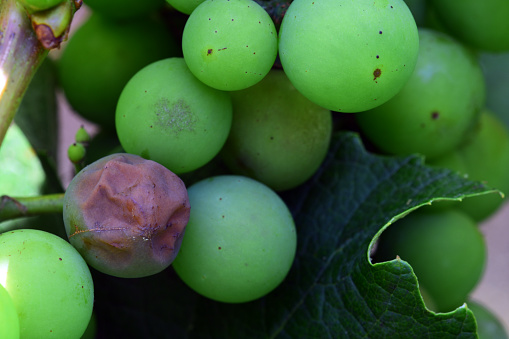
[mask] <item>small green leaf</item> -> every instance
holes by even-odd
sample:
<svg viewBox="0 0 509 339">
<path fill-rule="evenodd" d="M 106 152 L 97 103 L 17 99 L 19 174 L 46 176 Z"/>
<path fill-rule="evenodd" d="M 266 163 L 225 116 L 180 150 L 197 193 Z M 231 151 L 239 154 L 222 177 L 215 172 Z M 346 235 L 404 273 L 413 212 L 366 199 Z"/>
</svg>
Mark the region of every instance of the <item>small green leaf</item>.
<svg viewBox="0 0 509 339">
<path fill-rule="evenodd" d="M 308 183 L 283 195 L 295 216 L 298 235 L 298 253 L 294 264 L 286 280 L 274 291 L 262 299 L 244 304 L 227 304 L 215 302 L 198 296 L 181 282 L 171 269 L 153 277 L 124 280 L 93 272 L 96 286 L 96 310 L 99 329 L 107 336 L 124 336 L 170 338 L 444 338 L 476 338 L 476 325 L 472 312 L 462 307 L 451 313 L 435 314 L 425 308 L 417 286 L 417 280 L 410 266 L 400 259 L 374 265 L 369 262 L 370 247 L 383 228 L 409 212 L 436 199 L 459 199 L 491 191 L 481 184 L 469 181 L 448 170 L 439 170 L 424 166 L 420 156 L 398 157 L 384 157 L 366 153 L 357 134 L 342 132 L 334 136 L 329 155 L 319 172 Z"/>
</svg>

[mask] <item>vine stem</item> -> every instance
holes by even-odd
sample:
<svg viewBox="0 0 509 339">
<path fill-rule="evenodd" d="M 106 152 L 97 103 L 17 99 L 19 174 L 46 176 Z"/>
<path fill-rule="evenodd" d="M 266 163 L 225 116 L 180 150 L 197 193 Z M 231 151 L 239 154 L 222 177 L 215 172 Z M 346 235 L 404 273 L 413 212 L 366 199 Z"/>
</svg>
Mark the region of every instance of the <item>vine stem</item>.
<svg viewBox="0 0 509 339">
<path fill-rule="evenodd" d="M 0 197 L 0 222 L 17 218 L 33 216 L 45 214 L 56 213 L 63 214 L 64 193 L 59 193 L 57 194 L 53 194 L 31 197 L 21 197 L 15 198 L 4 195 Z"/>
<path fill-rule="evenodd" d="M 24 8 L 15 0 L 0 0 L 0 146 L 4 138 L 8 128 L 13 119 L 28 86 L 39 66 L 47 55 L 49 50 L 42 45 L 33 29 L 31 21 Z"/>
</svg>

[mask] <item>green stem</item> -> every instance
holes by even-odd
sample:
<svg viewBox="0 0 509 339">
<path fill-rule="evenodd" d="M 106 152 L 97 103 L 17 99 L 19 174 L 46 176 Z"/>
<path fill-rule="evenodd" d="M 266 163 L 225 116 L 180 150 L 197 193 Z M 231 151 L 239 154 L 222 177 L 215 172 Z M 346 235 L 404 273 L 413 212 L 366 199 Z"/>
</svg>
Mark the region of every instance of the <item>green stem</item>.
<svg viewBox="0 0 509 339">
<path fill-rule="evenodd" d="M 64 193 L 60 193 L 58 194 L 54 194 L 31 197 L 21 197 L 15 198 L 4 195 L 0 197 L 0 222 L 12 219 L 54 213 L 63 213 Z"/>
<path fill-rule="evenodd" d="M 33 29 L 31 21 L 23 7 L 15 0 L 0 0 L 0 146 L 7 130 L 20 104 L 24 94 L 34 74 L 48 53 L 48 51 L 40 42 Z"/>
</svg>

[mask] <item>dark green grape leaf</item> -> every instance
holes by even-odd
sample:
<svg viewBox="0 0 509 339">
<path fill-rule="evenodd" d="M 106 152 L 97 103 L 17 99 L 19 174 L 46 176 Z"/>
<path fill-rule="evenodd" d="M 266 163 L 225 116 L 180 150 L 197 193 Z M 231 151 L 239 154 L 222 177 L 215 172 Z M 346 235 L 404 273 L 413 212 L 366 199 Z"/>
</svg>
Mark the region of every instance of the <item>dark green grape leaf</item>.
<svg viewBox="0 0 509 339">
<path fill-rule="evenodd" d="M 398 157 L 383 157 L 366 152 L 357 133 L 340 132 L 334 136 L 329 154 L 321 169 L 308 183 L 282 195 L 293 212 L 298 230 L 298 253 L 294 264 L 287 278 L 278 288 L 264 298 L 244 304 L 226 304 L 212 301 L 198 295 L 185 286 L 170 268 L 157 275 L 139 279 L 125 279 L 115 278 L 93 271 L 96 288 L 95 310 L 100 338 L 123 337 L 178 338 L 458 338 L 476 338 L 476 326 L 472 312 L 463 307 L 446 314 L 436 314 L 426 311 L 417 287 L 417 280 L 410 266 L 400 259 L 372 265 L 369 260 L 370 247 L 383 227 L 415 209 L 436 199 L 458 199 L 491 191 L 480 183 L 470 182 L 450 171 L 425 167 L 420 156 Z"/>
</svg>

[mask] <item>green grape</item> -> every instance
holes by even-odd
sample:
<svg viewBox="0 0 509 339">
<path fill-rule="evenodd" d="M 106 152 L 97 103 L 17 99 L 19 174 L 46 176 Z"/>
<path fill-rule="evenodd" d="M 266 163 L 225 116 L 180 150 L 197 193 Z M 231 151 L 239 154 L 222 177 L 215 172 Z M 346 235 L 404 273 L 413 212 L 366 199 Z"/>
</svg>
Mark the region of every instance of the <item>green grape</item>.
<svg viewBox="0 0 509 339">
<path fill-rule="evenodd" d="M 187 20 L 182 37 L 182 49 L 185 61 L 191 71 L 199 80 L 216 89 L 231 91 L 243 89 L 258 83 L 269 71 L 273 65 L 277 55 L 277 33 L 273 22 L 268 14 L 262 7 L 252 0 L 207 0 L 197 7 Z"/>
<path fill-rule="evenodd" d="M 259 83 L 249 88 L 231 93 L 233 105 L 233 120 L 231 132 L 222 152 L 222 156 L 225 162 L 234 173 L 248 176 L 260 181 L 275 190 L 279 191 L 289 189 L 300 185 L 316 171 L 326 156 L 332 132 L 332 116 L 330 111 L 311 102 L 295 89 L 283 71 L 274 69 Z"/>
<path fill-rule="evenodd" d="M 474 314 L 477 324 L 477 331 L 479 339 L 508 339 L 509 337 L 503 325 L 498 317 L 489 309 L 480 303 L 471 300 L 467 302 L 467 306 Z"/>
<path fill-rule="evenodd" d="M 77 131 L 75 135 L 75 142 L 83 144 L 87 144 L 90 142 L 91 138 L 90 136 L 84 127 L 85 126 L 81 126 Z"/>
<path fill-rule="evenodd" d="M 20 338 L 79 338 L 84 332 L 91 317 L 94 299 L 94 288 L 91 274 L 87 265 L 81 256 L 70 244 L 59 237 L 47 232 L 37 230 L 21 229 L 0 234 L 0 273 L 1 283 L 9 293 L 16 308 L 19 319 L 20 331 Z"/>
<path fill-rule="evenodd" d="M 16 0 L 20 3 L 27 9 L 31 12 L 35 12 L 42 11 L 49 9 L 56 6 L 64 1 L 65 0 Z"/>
<path fill-rule="evenodd" d="M 434 213 L 427 213 L 420 211 L 413 212 L 387 228 L 380 237 L 376 255 L 382 260 L 391 260 L 398 256 L 411 265 L 422 289 L 427 291 L 438 312 L 448 312 L 461 305 L 466 301 L 469 294 L 480 280 L 484 269 L 486 258 L 486 244 L 476 222 L 464 213 L 452 209 Z"/>
<path fill-rule="evenodd" d="M 464 43 L 481 50 L 500 52 L 501 51 L 509 51 L 509 2 L 506 0 L 431 0 L 430 3 L 437 18 L 450 33 Z"/>
<path fill-rule="evenodd" d="M 165 3 L 165 0 L 107 0 L 84 0 L 82 1 L 95 12 L 105 16 L 111 19 L 117 19 L 128 20 L 135 19 L 138 17 L 145 16 L 163 7 Z"/>
<path fill-rule="evenodd" d="M 174 8 L 179 11 L 185 14 L 191 14 L 198 5 L 199 5 L 206 0 L 166 0 L 168 4 L 169 4 Z"/>
<path fill-rule="evenodd" d="M 411 75 L 416 62 L 419 44 L 416 24 L 404 0 L 398 0 L 390 2 L 379 0 L 372 1 L 368 0 L 355 1 L 349 0 L 294 0 L 283 18 L 280 30 L 279 51 L 282 66 L 294 86 L 311 101 L 332 111 L 347 112 L 359 112 L 375 107 L 385 102 L 398 93 Z"/>
<path fill-rule="evenodd" d="M 14 304 L 9 294 L 3 286 L 4 282 L 3 283 L 4 278 L 5 270 L 1 261 L 0 262 L 0 338 L 5 339 L 19 339 L 19 334 L 20 330 L 19 321 L 18 315 Z"/>
<path fill-rule="evenodd" d="M 73 109 L 86 119 L 113 130 L 116 105 L 121 91 L 130 78 L 139 70 L 150 63 L 168 57 L 182 55 L 176 43 L 163 24 L 157 21 L 148 19 L 131 20 L 127 22 L 113 22 L 94 13 L 82 26 L 77 29 L 66 44 L 58 64 L 60 82 L 66 97 Z"/>
<path fill-rule="evenodd" d="M 87 166 L 74 177 L 64 194 L 63 217 L 66 233 L 70 242 L 90 265 L 99 271 L 116 277 L 131 278 L 143 277 L 159 273 L 170 265 L 178 252 L 189 216 L 189 203 L 186 188 L 180 178 L 160 164 L 131 154 L 114 154 L 105 157 Z"/>
<path fill-rule="evenodd" d="M 293 262 L 296 250 L 296 232 L 292 216 L 284 203 L 274 191 L 259 182 L 246 177 L 231 175 L 226 175 L 208 178 L 192 185 L 188 190 L 192 211 L 180 251 L 172 266 L 181 279 L 196 292 L 204 296 L 221 302 L 234 303 L 246 302 L 262 297 L 274 289 L 283 281 Z"/>
<path fill-rule="evenodd" d="M 477 128 L 469 140 L 453 151 L 435 159 L 431 159 L 428 164 L 439 167 L 452 169 L 466 176 L 471 180 L 481 181 L 505 194 L 509 194 L 509 141 L 509 132 L 505 126 L 491 111 L 485 110 L 481 115 Z M 482 221 L 493 215 L 505 201 L 497 194 L 489 194 L 464 199 L 461 203 L 455 203 L 455 207 L 470 215 L 476 221 Z"/>
<path fill-rule="evenodd" d="M 73 143 L 73 144 L 69 146 L 67 153 L 70 161 L 75 164 L 82 162 L 84 160 L 86 153 L 86 148 L 80 143 Z"/>
<path fill-rule="evenodd" d="M 477 59 L 459 43 L 443 33 L 421 28 L 419 32 L 420 42 L 419 56 L 415 70 L 410 79 L 396 96 L 384 104 L 371 110 L 356 115 L 357 121 L 364 135 L 383 151 L 393 154 L 403 154 L 420 153 L 430 158 L 439 156 L 451 151 L 458 146 L 472 129 L 485 102 L 485 82 Z"/>
<path fill-rule="evenodd" d="M 220 91 L 205 85 L 192 75 L 182 58 L 168 58 L 154 63 L 140 70 L 128 83 L 121 94 L 116 111 L 116 128 L 119 140 L 125 151 L 158 162 L 177 174 L 188 172 L 203 166 L 218 154 L 225 142 L 230 131 L 232 118 L 232 105 L 230 95 L 226 92 Z"/>
</svg>

